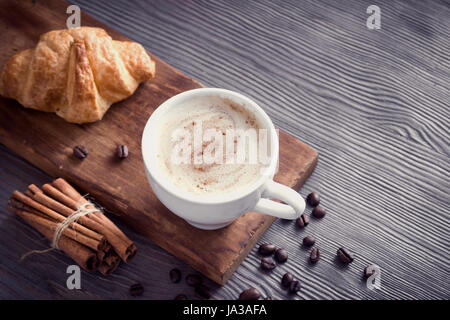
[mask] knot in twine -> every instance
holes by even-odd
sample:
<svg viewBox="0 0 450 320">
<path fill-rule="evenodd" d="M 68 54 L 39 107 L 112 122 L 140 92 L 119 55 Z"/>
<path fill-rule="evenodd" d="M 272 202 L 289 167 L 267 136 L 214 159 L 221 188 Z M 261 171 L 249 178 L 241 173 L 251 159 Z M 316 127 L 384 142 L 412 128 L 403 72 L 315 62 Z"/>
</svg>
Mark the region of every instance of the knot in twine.
<svg viewBox="0 0 450 320">
<path fill-rule="evenodd" d="M 79 204 L 81 201 L 85 200 L 83 196 L 77 203 L 77 210 L 70 215 L 56 226 L 50 248 L 42 250 L 33 250 L 26 253 L 20 258 L 20 261 L 24 260 L 27 257 L 35 253 L 40 254 L 45 253 L 51 251 L 55 249 L 60 249 L 58 244 L 60 239 L 63 234 L 64 230 L 72 224 L 77 222 L 80 218 L 94 212 L 102 211 L 100 209 L 96 208 L 96 206 L 89 201 Z M 91 205 L 94 208 L 86 208 Z"/>
</svg>

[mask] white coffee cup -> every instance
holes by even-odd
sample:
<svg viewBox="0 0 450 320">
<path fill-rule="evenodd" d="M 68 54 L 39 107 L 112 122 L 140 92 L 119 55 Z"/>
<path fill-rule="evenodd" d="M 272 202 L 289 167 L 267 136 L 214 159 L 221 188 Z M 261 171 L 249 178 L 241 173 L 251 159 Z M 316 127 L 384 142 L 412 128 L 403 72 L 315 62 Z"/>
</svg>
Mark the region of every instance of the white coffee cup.
<svg viewBox="0 0 450 320">
<path fill-rule="evenodd" d="M 201 88 L 183 92 L 167 100 L 156 109 L 149 119 L 144 129 L 142 139 L 142 152 L 146 174 L 150 184 L 156 196 L 168 209 L 194 226 L 201 229 L 212 230 L 221 228 L 226 226 L 247 212 L 254 211 L 285 219 L 297 219 L 305 209 L 305 202 L 299 193 L 288 187 L 273 181 L 277 168 L 279 149 L 278 136 L 272 122 L 266 113 L 255 102 L 241 94 L 229 90 L 214 88 Z M 158 139 L 160 130 L 164 130 L 164 118 L 167 114 L 175 111 L 176 107 L 186 103 L 191 100 L 211 96 L 228 99 L 250 110 L 268 132 L 270 141 L 270 160 L 269 165 L 263 168 L 260 175 L 255 181 L 232 192 L 219 195 L 200 195 L 189 192 L 171 183 L 161 168 L 161 164 L 157 156 Z M 281 200 L 284 204 L 267 199 L 269 198 Z"/>
</svg>

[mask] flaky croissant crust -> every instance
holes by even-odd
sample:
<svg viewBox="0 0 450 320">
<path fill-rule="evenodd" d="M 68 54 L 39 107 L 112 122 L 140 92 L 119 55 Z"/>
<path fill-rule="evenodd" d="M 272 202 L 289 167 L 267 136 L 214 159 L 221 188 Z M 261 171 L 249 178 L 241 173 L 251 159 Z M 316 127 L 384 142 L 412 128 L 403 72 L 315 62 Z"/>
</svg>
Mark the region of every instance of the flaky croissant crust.
<svg viewBox="0 0 450 320">
<path fill-rule="evenodd" d="M 139 83 L 153 78 L 155 74 L 155 64 L 141 45 L 134 42 L 112 40 L 105 30 L 99 28 L 85 27 L 52 31 L 42 35 L 35 48 L 22 51 L 11 57 L 4 67 L 0 77 L 0 95 L 18 100 L 24 107 L 55 113 L 69 122 L 78 123 L 94 122 L 101 119 L 112 103 L 118 102 L 132 95 L 137 88 Z"/>
</svg>

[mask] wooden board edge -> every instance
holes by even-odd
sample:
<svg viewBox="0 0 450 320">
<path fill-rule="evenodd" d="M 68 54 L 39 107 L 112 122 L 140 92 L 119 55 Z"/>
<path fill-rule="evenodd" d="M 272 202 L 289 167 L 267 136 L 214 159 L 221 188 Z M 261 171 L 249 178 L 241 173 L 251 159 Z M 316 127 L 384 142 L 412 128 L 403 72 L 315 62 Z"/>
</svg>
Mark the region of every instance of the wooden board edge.
<svg viewBox="0 0 450 320">
<path fill-rule="evenodd" d="M 261 227 L 258 228 L 254 235 L 250 239 L 245 247 L 241 251 L 237 256 L 237 257 L 231 264 L 228 268 L 223 275 L 216 280 L 211 278 L 213 280 L 220 285 L 224 285 L 228 280 L 237 268 L 247 256 L 252 249 L 256 243 L 272 224 L 276 219 L 275 217 L 268 217 L 264 222 Z"/>
<path fill-rule="evenodd" d="M 318 163 L 319 157 L 318 153 L 313 149 L 311 147 L 311 149 L 314 153 L 313 152 L 313 157 L 305 172 L 296 182 L 292 188 L 298 191 L 304 184 L 309 177 L 311 176 L 315 169 Z"/>
</svg>

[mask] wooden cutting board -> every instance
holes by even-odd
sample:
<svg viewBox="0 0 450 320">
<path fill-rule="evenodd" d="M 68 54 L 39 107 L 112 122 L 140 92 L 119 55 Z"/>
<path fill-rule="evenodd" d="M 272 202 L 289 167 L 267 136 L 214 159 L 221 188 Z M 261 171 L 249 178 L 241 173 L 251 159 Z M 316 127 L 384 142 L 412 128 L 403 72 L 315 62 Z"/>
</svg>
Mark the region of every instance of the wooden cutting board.
<svg viewBox="0 0 450 320">
<path fill-rule="evenodd" d="M 223 285 L 275 218 L 258 213 L 247 213 L 225 229 L 206 231 L 194 228 L 170 212 L 157 200 L 146 179 L 140 149 L 141 136 L 145 123 L 153 111 L 163 102 L 174 95 L 189 89 L 203 87 L 200 83 L 184 75 L 155 56 L 151 55 L 156 62 L 156 78 L 140 86 L 132 97 L 111 107 L 102 121 L 85 125 L 70 124 L 55 115 L 23 108 L 14 100 L 0 98 L 0 142 L 36 166 L 55 177 L 64 177 L 83 192 L 91 194 L 104 206 L 117 214 L 121 220 L 145 235 L 155 243 L 186 262 L 203 274 Z M 42 33 L 52 30 L 65 28 L 67 3 L 61 0 L 39 1 L 0 1 L 0 65 L 4 64 L 10 56 L 21 50 L 34 47 Z M 314 170 L 318 157 L 315 151 L 300 141 L 280 130 L 280 161 L 276 181 L 298 189 Z M 102 27 L 116 40 L 128 39 L 87 15 L 82 13 L 81 25 Z M 73 158 L 72 148 L 77 145 L 85 145 L 89 151 L 89 156 L 83 161 Z M 116 146 L 125 143 L 130 149 L 130 157 L 122 161 L 116 160 Z"/>
</svg>

